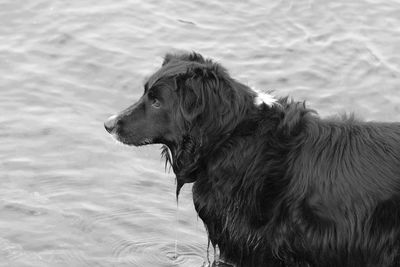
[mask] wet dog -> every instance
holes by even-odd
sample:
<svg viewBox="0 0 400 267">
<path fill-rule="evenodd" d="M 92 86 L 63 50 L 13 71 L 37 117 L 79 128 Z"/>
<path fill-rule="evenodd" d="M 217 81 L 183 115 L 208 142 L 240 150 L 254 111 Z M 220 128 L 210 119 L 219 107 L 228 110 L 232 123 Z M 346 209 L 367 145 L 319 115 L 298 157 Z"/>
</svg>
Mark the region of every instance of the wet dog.
<svg viewBox="0 0 400 267">
<path fill-rule="evenodd" d="M 353 118 L 322 119 L 302 102 L 295 102 L 286 98 L 276 99 L 269 94 L 258 93 L 230 77 L 227 71 L 220 65 L 195 53 L 177 55 L 167 54 L 160 69 L 149 78 L 144 87 L 144 93 L 138 102 L 106 121 L 105 127 L 116 139 L 125 144 L 137 146 L 156 143 L 163 144 L 163 154 L 172 167 L 177 179 L 177 195 L 184 183 L 193 183 L 193 198 L 196 210 L 206 227 L 211 244 L 219 247 L 222 259 L 238 266 L 308 266 L 323 267 L 400 266 L 400 123 L 361 122 Z"/>
</svg>

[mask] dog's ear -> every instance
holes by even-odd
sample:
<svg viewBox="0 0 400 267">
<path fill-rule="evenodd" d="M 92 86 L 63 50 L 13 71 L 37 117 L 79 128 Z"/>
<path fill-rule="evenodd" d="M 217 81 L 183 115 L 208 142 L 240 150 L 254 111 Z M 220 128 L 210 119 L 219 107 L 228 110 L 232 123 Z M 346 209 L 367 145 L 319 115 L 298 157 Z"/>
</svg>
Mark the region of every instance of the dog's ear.
<svg viewBox="0 0 400 267">
<path fill-rule="evenodd" d="M 164 57 L 164 60 L 162 64 L 162 66 L 166 65 L 167 64 L 171 61 L 173 60 L 188 61 L 196 62 L 201 63 L 205 63 L 205 60 L 201 54 L 194 52 L 190 53 L 178 54 L 167 53 Z"/>
<path fill-rule="evenodd" d="M 244 90 L 238 90 L 238 83 L 231 79 L 225 70 L 217 64 L 194 64 L 188 68 L 187 73 L 178 76 L 176 79 L 178 91 L 179 109 L 181 115 L 185 123 L 185 128 L 190 131 L 194 128 L 201 129 L 205 134 L 214 135 L 220 135 L 228 132 L 237 125 L 237 121 L 243 116 L 244 96 L 240 93 Z M 250 96 L 248 96 L 248 101 L 251 101 Z"/>
</svg>

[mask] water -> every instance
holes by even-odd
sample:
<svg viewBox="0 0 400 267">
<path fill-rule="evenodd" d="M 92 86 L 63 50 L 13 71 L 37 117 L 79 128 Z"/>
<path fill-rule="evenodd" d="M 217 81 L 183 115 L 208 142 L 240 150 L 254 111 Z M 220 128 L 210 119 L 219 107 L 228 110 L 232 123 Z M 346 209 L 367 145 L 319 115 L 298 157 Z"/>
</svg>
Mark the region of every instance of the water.
<svg viewBox="0 0 400 267">
<path fill-rule="evenodd" d="M 207 237 L 202 223 L 194 211 L 189 186 L 184 186 L 179 203 L 179 219 L 177 223 L 174 174 L 166 172 L 159 156 L 160 146 L 133 148 L 116 145 L 103 128 L 103 120 L 127 106 L 141 95 L 144 80 L 160 65 L 164 53 L 175 49 L 194 50 L 214 58 L 225 65 L 234 77 L 261 90 L 274 89 L 277 96 L 290 95 L 299 100 L 305 100 L 322 115 L 353 111 L 361 117 L 370 120 L 400 121 L 400 2 L 379 0 L 359 1 L 350 0 L 334 1 L 145 1 L 112 0 L 62 1 L 38 0 L 32 1 L 0 0 L 0 266 L 202 266 L 207 259 Z M 175 258 L 175 241 L 177 235 L 177 254 Z"/>
</svg>

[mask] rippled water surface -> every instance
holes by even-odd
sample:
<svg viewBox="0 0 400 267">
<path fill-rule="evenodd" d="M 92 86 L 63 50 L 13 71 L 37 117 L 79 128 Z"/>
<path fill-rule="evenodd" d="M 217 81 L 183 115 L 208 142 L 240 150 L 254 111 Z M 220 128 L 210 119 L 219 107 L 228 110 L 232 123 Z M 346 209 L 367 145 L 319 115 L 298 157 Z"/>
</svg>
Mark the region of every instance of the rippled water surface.
<svg viewBox="0 0 400 267">
<path fill-rule="evenodd" d="M 277 96 L 291 95 L 298 100 L 305 100 L 323 116 L 351 111 L 368 120 L 400 121 L 400 2 L 379 0 L 361 1 L 348 0 L 336 1 L 135 1 L 89 0 L 85 1 L 15 0 L 0 0 L 0 266 L 201 266 L 206 259 L 207 240 L 203 225 L 194 212 L 189 185 L 185 187 L 179 202 L 178 222 L 176 216 L 175 186 L 173 173 L 164 172 L 157 145 L 140 148 L 123 147 L 114 143 L 103 128 L 103 120 L 131 103 L 142 94 L 143 80 L 159 66 L 165 52 L 173 50 L 195 50 L 222 62 L 237 79 L 262 90 L 274 89 Z M 176 236 L 178 254 L 176 258 L 174 250 Z"/>
</svg>

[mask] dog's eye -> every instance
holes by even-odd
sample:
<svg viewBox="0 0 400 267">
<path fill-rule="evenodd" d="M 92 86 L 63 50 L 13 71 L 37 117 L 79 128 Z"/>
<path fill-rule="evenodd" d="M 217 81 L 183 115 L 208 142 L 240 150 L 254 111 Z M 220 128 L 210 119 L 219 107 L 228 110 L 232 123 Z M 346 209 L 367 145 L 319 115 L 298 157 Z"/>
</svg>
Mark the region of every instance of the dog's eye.
<svg viewBox="0 0 400 267">
<path fill-rule="evenodd" d="M 152 106 L 155 108 L 160 108 L 161 104 L 159 100 L 155 98 L 153 99 L 152 100 Z"/>
<path fill-rule="evenodd" d="M 151 102 L 152 107 L 157 108 L 159 108 L 161 105 L 160 101 L 157 99 L 153 91 L 149 91 L 148 93 L 148 97 Z"/>
</svg>

